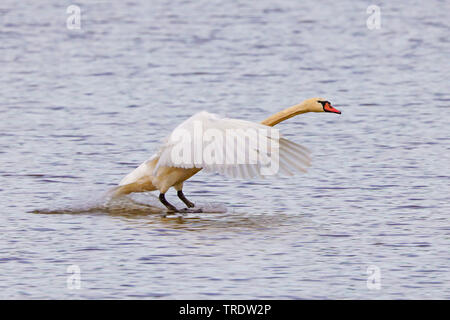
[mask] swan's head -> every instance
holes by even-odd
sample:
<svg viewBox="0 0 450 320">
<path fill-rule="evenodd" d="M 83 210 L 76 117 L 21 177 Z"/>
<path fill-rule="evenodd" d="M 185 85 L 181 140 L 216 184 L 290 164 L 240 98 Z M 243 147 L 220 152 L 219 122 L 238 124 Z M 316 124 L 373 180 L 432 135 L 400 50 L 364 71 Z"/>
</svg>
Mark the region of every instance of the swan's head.
<svg viewBox="0 0 450 320">
<path fill-rule="evenodd" d="M 311 113 L 312 112 L 327 112 L 341 114 L 341 112 L 333 107 L 329 101 L 323 98 L 312 98 L 310 99 L 309 99 L 304 102 Z"/>
</svg>

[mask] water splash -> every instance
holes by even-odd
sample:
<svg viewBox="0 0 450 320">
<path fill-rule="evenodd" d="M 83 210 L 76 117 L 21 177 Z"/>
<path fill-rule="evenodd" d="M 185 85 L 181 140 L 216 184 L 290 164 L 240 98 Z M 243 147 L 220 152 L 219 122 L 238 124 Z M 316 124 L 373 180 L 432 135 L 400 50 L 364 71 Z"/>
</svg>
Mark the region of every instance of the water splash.
<svg viewBox="0 0 450 320">
<path fill-rule="evenodd" d="M 161 205 L 158 198 L 153 194 L 149 193 L 132 195 L 118 196 L 114 196 L 115 187 L 98 196 L 79 197 L 83 198 L 82 202 L 79 200 L 55 209 L 37 209 L 30 212 L 37 214 L 94 214 L 99 213 L 115 215 L 139 215 L 160 214 L 165 215 L 169 213 L 166 208 Z M 197 203 L 195 209 L 202 209 L 202 213 L 226 213 L 227 209 L 222 203 Z"/>
</svg>

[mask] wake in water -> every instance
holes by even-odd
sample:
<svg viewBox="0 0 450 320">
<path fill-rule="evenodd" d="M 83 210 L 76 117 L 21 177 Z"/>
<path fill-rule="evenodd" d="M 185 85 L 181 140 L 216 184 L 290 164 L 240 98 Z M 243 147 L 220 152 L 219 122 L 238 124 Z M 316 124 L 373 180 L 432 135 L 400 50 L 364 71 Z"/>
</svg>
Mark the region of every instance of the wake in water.
<svg viewBox="0 0 450 320">
<path fill-rule="evenodd" d="M 164 216 L 170 214 L 180 214 L 178 213 L 170 213 L 160 203 L 158 198 L 153 193 L 142 193 L 134 195 L 117 196 L 113 196 L 116 188 L 112 188 L 107 192 L 100 196 L 95 197 L 89 196 L 84 198 L 83 202 L 77 200 L 72 203 L 59 208 L 51 209 L 41 209 L 33 210 L 32 213 L 41 214 L 84 214 L 103 213 L 115 215 L 139 215 L 160 214 Z M 227 209 L 223 204 L 217 203 L 196 203 L 195 209 L 201 209 L 203 213 L 226 213 Z"/>
</svg>

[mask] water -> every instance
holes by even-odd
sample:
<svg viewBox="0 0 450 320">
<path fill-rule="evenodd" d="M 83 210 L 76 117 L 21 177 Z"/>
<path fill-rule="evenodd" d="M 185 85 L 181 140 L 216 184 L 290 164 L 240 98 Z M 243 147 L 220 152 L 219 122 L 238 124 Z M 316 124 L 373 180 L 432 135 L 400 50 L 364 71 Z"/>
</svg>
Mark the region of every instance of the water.
<svg viewBox="0 0 450 320">
<path fill-rule="evenodd" d="M 448 222 L 450 169 L 449 128 L 449 1 L 377 2 L 381 9 L 381 30 L 369 30 L 366 25 L 368 3 L 349 1 L 286 1 L 270 2 L 175 1 L 77 2 L 81 9 L 81 30 L 66 29 L 68 2 L 7 1 L 0 3 L 0 118 L 0 298 L 98 298 L 227 299 L 368 298 L 373 299 L 450 298 L 449 248 L 450 226 Z M 201 172 L 185 183 L 185 195 L 196 203 L 218 209 L 213 213 L 165 216 L 154 207 L 159 205 L 154 194 L 142 194 L 108 203 L 101 196 L 156 150 L 160 140 L 181 121 L 201 110 L 258 122 L 279 110 L 314 96 L 326 97 L 343 114 L 303 114 L 277 126 L 285 136 L 313 150 L 313 166 L 306 175 L 266 181 L 241 181 Z M 69 289 L 67 267 L 75 264 L 81 269 L 81 289 Z M 380 269 L 381 287 L 378 291 L 367 285 L 369 265 Z M 177 206 L 182 206 L 172 190 L 166 197 Z"/>
</svg>

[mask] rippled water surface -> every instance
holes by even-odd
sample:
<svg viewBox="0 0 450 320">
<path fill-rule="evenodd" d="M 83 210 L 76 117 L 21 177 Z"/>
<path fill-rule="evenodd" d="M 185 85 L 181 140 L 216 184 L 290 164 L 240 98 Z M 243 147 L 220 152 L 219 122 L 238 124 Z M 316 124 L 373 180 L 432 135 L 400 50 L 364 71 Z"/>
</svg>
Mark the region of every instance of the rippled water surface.
<svg viewBox="0 0 450 320">
<path fill-rule="evenodd" d="M 81 30 L 66 29 L 68 1 L 9 1 L 0 2 L 0 298 L 161 298 L 166 299 L 271 298 L 376 298 L 450 298 L 449 248 L 450 140 L 449 1 L 377 1 L 381 9 L 381 30 L 367 29 L 367 2 L 345 1 L 240 1 L 130 1 L 126 2 L 78 1 L 81 11 Z M 313 165 L 306 175 L 260 181 L 241 181 L 201 172 L 185 184 L 184 192 L 193 202 L 213 208 L 210 213 L 164 216 L 155 194 L 141 194 L 109 203 L 102 195 L 156 150 L 160 141 L 176 125 L 194 113 L 203 110 L 258 122 L 275 112 L 313 96 L 327 97 L 343 114 L 303 114 L 277 126 L 285 136 L 312 149 Z M 67 289 L 67 266 L 76 265 L 81 269 L 81 289 Z M 381 287 L 378 291 L 367 285 L 369 265 L 380 269 Z M 182 205 L 172 190 L 166 197 L 177 206 Z"/>
</svg>

